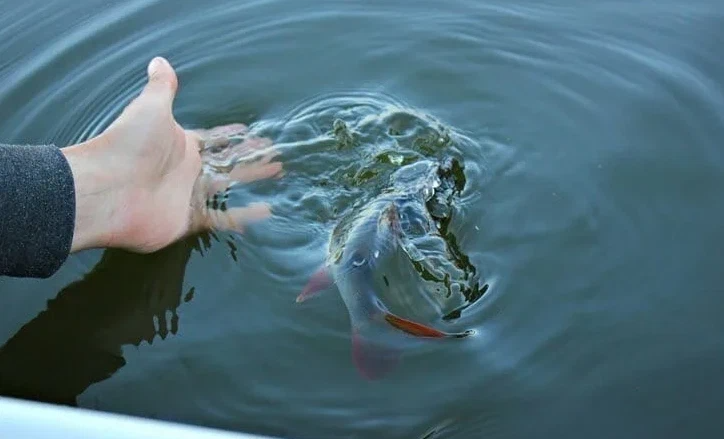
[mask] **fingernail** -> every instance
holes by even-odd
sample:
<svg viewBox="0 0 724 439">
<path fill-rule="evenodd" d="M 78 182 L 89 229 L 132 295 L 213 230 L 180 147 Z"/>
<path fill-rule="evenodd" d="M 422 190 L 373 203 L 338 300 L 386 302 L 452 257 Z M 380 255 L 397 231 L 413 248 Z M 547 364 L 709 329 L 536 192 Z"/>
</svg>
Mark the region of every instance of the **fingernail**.
<svg viewBox="0 0 724 439">
<path fill-rule="evenodd" d="M 152 59 L 153 60 L 149 63 L 148 70 L 148 75 L 151 77 L 159 73 L 160 69 L 164 66 L 165 61 L 162 57 L 156 57 Z"/>
</svg>

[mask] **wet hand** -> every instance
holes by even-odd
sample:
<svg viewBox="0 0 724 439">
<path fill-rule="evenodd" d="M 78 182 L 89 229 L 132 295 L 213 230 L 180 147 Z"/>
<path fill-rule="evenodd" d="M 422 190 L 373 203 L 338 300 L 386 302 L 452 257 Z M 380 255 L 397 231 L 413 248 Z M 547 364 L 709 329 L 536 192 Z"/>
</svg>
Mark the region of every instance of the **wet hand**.
<svg viewBox="0 0 724 439">
<path fill-rule="evenodd" d="M 148 65 L 148 81 L 143 91 L 102 134 L 85 142 L 63 149 L 73 174 L 76 193 L 76 222 L 71 252 L 100 247 L 116 247 L 138 252 L 153 252 L 191 234 L 209 230 L 232 230 L 241 232 L 245 224 L 270 216 L 270 207 L 263 203 L 231 208 L 224 201 L 224 191 L 232 184 L 282 176 L 282 164 L 273 160 L 276 155 L 269 140 L 248 137 L 245 125 L 235 124 L 204 130 L 186 130 L 177 123 L 171 110 L 178 86 L 177 75 L 165 59 L 157 58 Z"/>
</svg>

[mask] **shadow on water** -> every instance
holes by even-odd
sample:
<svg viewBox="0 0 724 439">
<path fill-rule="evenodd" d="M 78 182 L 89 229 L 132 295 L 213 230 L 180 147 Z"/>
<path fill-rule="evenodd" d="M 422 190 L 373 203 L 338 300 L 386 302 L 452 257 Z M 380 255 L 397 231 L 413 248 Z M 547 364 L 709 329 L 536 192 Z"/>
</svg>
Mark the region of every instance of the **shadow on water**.
<svg viewBox="0 0 724 439">
<path fill-rule="evenodd" d="M 182 301 L 187 302 L 193 299 L 194 287 L 183 293 L 183 282 L 188 260 L 194 250 L 209 249 L 210 235 L 188 238 L 153 254 L 139 254 L 113 249 L 104 252 L 100 261 L 86 276 L 62 289 L 56 297 L 48 302 L 47 308 L 25 325 L 0 348 L 0 394 L 22 398 L 75 406 L 77 396 L 92 384 L 109 378 L 126 364 L 121 352 L 121 346 L 130 344 L 138 346 L 143 342 L 151 344 L 158 335 L 163 339 L 178 332 L 179 319 L 176 311 Z"/>
</svg>

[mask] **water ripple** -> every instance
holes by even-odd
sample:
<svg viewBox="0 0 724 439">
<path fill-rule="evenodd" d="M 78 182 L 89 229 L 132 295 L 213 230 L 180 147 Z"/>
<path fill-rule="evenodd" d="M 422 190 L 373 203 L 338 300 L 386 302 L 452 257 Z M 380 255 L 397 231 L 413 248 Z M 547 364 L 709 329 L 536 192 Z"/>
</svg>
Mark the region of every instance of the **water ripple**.
<svg viewBox="0 0 724 439">
<path fill-rule="evenodd" d="M 288 174 L 282 179 L 237 189 L 235 196 L 263 198 L 274 205 L 274 217 L 239 236 L 221 235 L 204 254 L 193 256 L 185 283 L 195 288 L 193 300 L 180 306 L 174 335 L 127 355 L 125 371 L 88 390 L 86 396 L 107 395 L 98 407 L 179 417 L 241 430 L 292 436 L 467 437 L 474 435 L 521 437 L 544 434 L 530 425 L 555 425 L 551 403 L 572 396 L 571 388 L 597 390 L 597 380 L 628 374 L 626 367 L 600 353 L 599 345 L 614 357 L 644 361 L 648 353 L 663 355 L 644 333 L 670 334 L 671 328 L 657 325 L 652 316 L 677 317 L 676 310 L 695 302 L 697 297 L 680 298 L 677 289 L 705 282 L 692 277 L 708 268 L 723 214 L 716 210 L 721 180 L 724 91 L 720 58 L 722 8 L 715 2 L 598 2 L 594 4 L 524 0 L 515 2 L 439 1 L 296 2 L 280 0 L 197 2 L 87 0 L 58 6 L 53 2 L 29 1 L 6 6 L 0 24 L 11 37 L 0 40 L 0 113 L 6 141 L 73 143 L 100 133 L 145 84 L 145 64 L 157 53 L 168 57 L 180 75 L 176 114 L 189 127 L 241 121 L 274 140 Z M 294 297 L 325 256 L 328 233 L 339 216 L 379 191 L 398 164 L 437 154 L 439 142 L 464 161 L 467 186 L 457 201 L 453 233 L 491 287 L 486 296 L 463 314 L 461 322 L 481 329 L 471 343 L 414 352 L 401 373 L 383 384 L 361 383 L 350 363 L 349 322 L 338 297 L 295 307 Z M 677 338 L 687 341 L 677 355 L 694 354 L 703 343 L 695 325 L 677 320 Z M 716 319 L 691 307 L 691 316 Z M 715 285 L 717 273 L 701 275 Z"/>
</svg>

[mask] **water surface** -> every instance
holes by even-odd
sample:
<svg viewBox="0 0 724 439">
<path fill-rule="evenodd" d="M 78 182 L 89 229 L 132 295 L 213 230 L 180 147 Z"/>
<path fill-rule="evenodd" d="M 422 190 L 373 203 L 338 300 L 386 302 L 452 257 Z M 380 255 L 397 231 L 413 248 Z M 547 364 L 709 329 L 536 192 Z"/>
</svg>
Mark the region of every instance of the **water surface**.
<svg viewBox="0 0 724 439">
<path fill-rule="evenodd" d="M 101 132 L 144 85 L 146 64 L 154 55 L 165 55 L 178 70 L 180 85 L 174 113 L 189 128 L 241 121 L 274 138 L 288 172 L 283 180 L 237 189 L 236 200 L 262 199 L 275 205 L 275 217 L 243 235 L 194 238 L 149 256 L 99 250 L 73 255 L 54 277 L 44 280 L 1 279 L 0 393 L 110 411 L 258 433 L 302 438 L 337 437 L 655 437 L 712 436 L 724 426 L 719 413 L 724 397 L 720 376 L 724 362 L 722 270 L 724 160 L 723 7 L 719 2 L 452 1 L 385 2 L 213 1 L 44 2 L 34 0 L 3 3 L 0 69 L 0 130 L 4 142 L 72 144 Z M 440 327 L 475 328 L 477 335 L 464 343 L 434 345 L 410 352 L 399 371 L 379 383 L 360 379 L 350 359 L 349 321 L 342 300 L 333 292 L 300 306 L 293 300 L 322 261 L 333 222 L 356 201 L 377 193 L 398 160 L 429 154 L 414 141 L 441 128 L 454 133 L 450 147 L 465 160 L 466 187 L 457 199 L 450 231 L 489 290 L 452 321 L 435 321 Z M 337 118 L 357 127 L 359 144 L 341 148 L 333 127 Z"/>
</svg>

